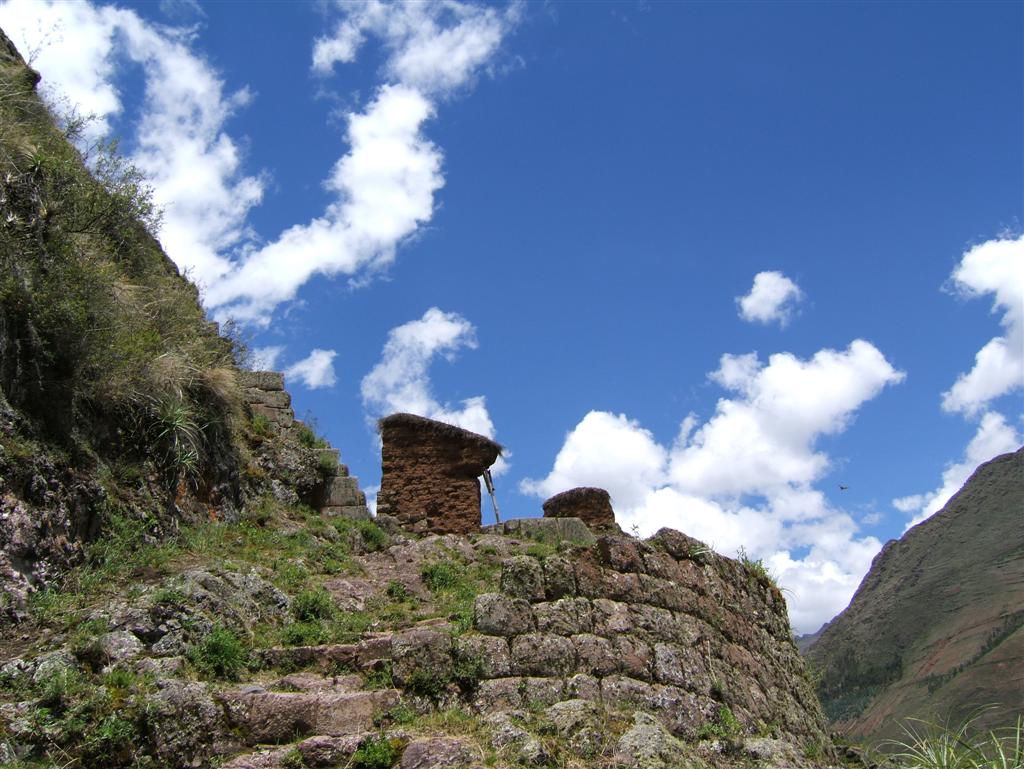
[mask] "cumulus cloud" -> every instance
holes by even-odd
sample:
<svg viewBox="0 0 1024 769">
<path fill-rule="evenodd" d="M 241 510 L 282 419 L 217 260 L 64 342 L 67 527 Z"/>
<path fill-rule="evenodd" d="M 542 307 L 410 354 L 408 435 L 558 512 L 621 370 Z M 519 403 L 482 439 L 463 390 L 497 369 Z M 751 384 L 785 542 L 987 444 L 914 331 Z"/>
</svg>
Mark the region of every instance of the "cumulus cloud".
<svg viewBox="0 0 1024 769">
<path fill-rule="evenodd" d="M 856 523 L 846 512 L 833 508 L 814 485 L 829 469 L 829 457 L 815 447 L 819 437 L 844 431 L 862 405 L 905 377 L 869 342 L 855 339 L 845 351 L 821 350 L 806 361 L 787 353 L 772 355 L 765 364 L 755 355 L 723 355 L 718 369 L 708 376 L 731 394 L 719 400 L 714 415 L 701 425 L 693 414 L 682 421 L 677 439 L 670 447 L 661 444 L 635 420 L 604 412 L 590 412 L 567 436 L 547 477 L 523 481 L 522 491 L 544 497 L 581 484 L 608 488 L 620 524 L 648 535 L 664 526 L 680 529 L 732 554 L 742 547 L 754 557 L 763 558 L 791 592 L 791 620 L 798 633 L 814 630 L 846 605 L 881 544 L 874 537 L 858 537 Z"/>
<path fill-rule="evenodd" d="M 105 133 L 121 110 L 121 96 L 115 84 L 125 61 L 143 68 L 145 95 L 131 157 L 153 182 L 156 203 L 165 209 L 160 239 L 171 258 L 202 287 L 204 302 L 217 317 L 267 325 L 276 307 L 290 300 L 314 275 L 349 276 L 359 283 L 391 263 L 399 246 L 433 216 L 435 194 L 443 185 L 442 152 L 421 133 L 426 122 L 436 114 L 436 101 L 465 85 L 489 62 L 516 21 L 516 5 L 506 11 L 452 0 L 410 3 L 337 3 L 340 19 L 333 34 L 315 41 L 314 70 L 328 75 L 336 63 L 352 61 L 367 38 L 377 37 L 386 53 L 385 78 L 365 108 L 348 114 L 347 151 L 333 166 L 323 184 L 333 198 L 320 215 L 284 230 L 278 237 L 262 243 L 247 225 L 248 214 L 263 198 L 265 179 L 243 173 L 240 146 L 224 129 L 233 112 L 249 102 L 247 90 L 227 95 L 219 75 L 191 49 L 193 29 L 149 25 L 132 11 L 86 3 L 66 3 L 53 0 L 7 0 L 0 5 L 0 21 L 24 50 L 40 50 L 35 62 L 47 82 L 85 112 L 97 114 L 94 132 Z"/>
<path fill-rule="evenodd" d="M 740 317 L 746 321 L 766 324 L 775 322 L 784 327 L 789 321 L 795 309 L 796 304 L 802 300 L 803 294 L 798 285 L 779 271 L 763 271 L 756 274 L 749 294 L 736 298 L 739 308 Z"/>
<path fill-rule="evenodd" d="M 335 165 L 324 186 L 336 196 L 323 214 L 306 224 L 292 226 L 277 239 L 248 254 L 207 294 L 210 304 L 219 308 L 218 316 L 265 324 L 276 306 L 293 298 L 300 287 L 314 275 L 369 275 L 393 262 L 398 246 L 433 216 L 435 194 L 443 185 L 442 152 L 421 133 L 424 125 L 436 112 L 435 100 L 466 84 L 493 55 L 515 20 L 514 13 L 449 0 L 444 2 L 379 3 L 337 3 L 341 18 L 332 34 L 318 39 L 313 49 L 313 69 L 322 75 L 330 74 L 335 64 L 353 61 L 368 35 L 380 40 L 387 52 L 386 80 L 364 111 L 348 115 L 348 152 Z"/>
<path fill-rule="evenodd" d="M 402 85 L 383 86 L 364 113 L 350 115 L 348 133 L 350 151 L 337 162 L 325 186 L 338 196 L 321 217 L 286 230 L 278 239 L 254 251 L 207 289 L 207 301 L 218 309 L 218 316 L 265 324 L 276 306 L 294 297 L 299 288 L 315 274 L 352 275 L 364 269 L 382 268 L 393 260 L 397 246 L 433 215 L 434 193 L 443 185 L 440 151 L 420 134 L 421 126 L 433 113 L 433 107 L 419 92 Z"/>
<path fill-rule="evenodd" d="M 315 389 L 333 386 L 336 382 L 336 377 L 333 366 L 333 361 L 336 356 L 336 350 L 313 349 L 307 357 L 287 367 L 284 372 L 286 378 L 300 382 L 310 389 Z"/>
<path fill-rule="evenodd" d="M 503 13 L 491 7 L 449 1 L 383 3 L 375 0 L 354 3 L 340 0 L 335 4 L 345 13 L 331 34 L 316 39 L 313 56 L 313 69 L 320 74 L 329 74 L 336 63 L 347 63 L 354 60 L 368 33 L 382 40 L 390 53 L 386 66 L 386 73 L 392 80 L 406 84 L 428 94 L 443 94 L 466 83 L 496 52 L 504 35 L 515 24 L 519 14 L 519 6 L 513 4 Z"/>
<path fill-rule="evenodd" d="M 477 348 L 475 327 L 462 316 L 432 307 L 419 319 L 408 322 L 391 330 L 382 352 L 381 359 L 362 380 L 361 391 L 364 406 L 371 417 L 376 418 L 398 412 L 411 413 L 445 422 L 493 438 L 496 431 L 487 409 L 484 396 L 475 396 L 463 400 L 460 407 L 438 401 L 434 394 L 429 374 L 429 367 L 437 356 L 452 362 L 460 350 Z"/>
<path fill-rule="evenodd" d="M 1000 321 L 1005 333 L 991 339 L 977 352 L 972 370 L 960 375 L 952 387 L 942 395 L 942 410 L 978 420 L 978 428 L 959 461 L 950 462 L 943 472 L 939 486 L 932 491 L 904 496 L 893 500 L 893 507 L 913 517 L 906 525 L 907 530 L 937 512 L 963 485 L 977 466 L 999 454 L 1015 450 L 1021 445 L 1021 436 L 999 411 L 991 407 L 995 400 L 1024 387 L 1024 236 L 989 240 L 966 251 L 951 277 L 951 291 L 968 298 L 976 298 L 991 294 L 993 298 L 992 312 L 1001 314 Z"/>
<path fill-rule="evenodd" d="M 40 0 L 10 0 L 0 5 L 0 23 L 24 50 L 40 50 L 34 64 L 42 74 L 44 88 L 96 119 L 87 126 L 87 143 L 109 132 L 111 119 L 122 112 L 122 102 L 114 80 L 126 64 L 141 67 L 144 78 L 144 101 L 131 146 L 130 159 L 146 174 L 154 189 L 154 202 L 164 211 L 160 239 L 170 257 L 202 287 L 212 286 L 231 268 L 230 251 L 245 242 L 250 234 L 245 224 L 249 210 L 262 199 L 264 183 L 259 176 L 248 176 L 241 172 L 242 154 L 238 144 L 224 129 L 232 114 L 250 98 L 245 90 L 229 95 L 216 71 L 192 50 L 190 30 L 151 26 L 132 11 L 108 6 Z"/>
<path fill-rule="evenodd" d="M 248 366 L 251 370 L 258 371 L 276 370 L 276 366 L 279 359 L 285 348 L 283 345 L 271 345 L 252 349 L 249 357 Z"/>
<path fill-rule="evenodd" d="M 943 394 L 943 410 L 974 416 L 985 409 L 992 400 L 1024 386 L 1024 235 L 1015 239 L 994 239 L 976 246 L 966 252 L 951 277 L 952 289 L 964 297 L 975 298 L 991 294 L 993 298 L 992 313 L 1001 313 L 1000 321 L 1005 333 L 990 340 L 976 354 L 974 367 L 968 372 L 960 375 L 950 390 Z"/>
<path fill-rule="evenodd" d="M 906 524 L 905 530 L 925 520 L 942 508 L 963 485 L 980 464 L 998 455 L 1016 450 L 1021 444 L 1021 437 L 1013 426 L 1007 423 L 1003 414 L 989 411 L 985 413 L 980 420 L 977 430 L 965 450 L 960 462 L 950 463 L 943 472 L 941 485 L 932 492 L 907 496 L 893 500 L 894 507 L 905 513 L 913 513 L 914 517 Z"/>
</svg>

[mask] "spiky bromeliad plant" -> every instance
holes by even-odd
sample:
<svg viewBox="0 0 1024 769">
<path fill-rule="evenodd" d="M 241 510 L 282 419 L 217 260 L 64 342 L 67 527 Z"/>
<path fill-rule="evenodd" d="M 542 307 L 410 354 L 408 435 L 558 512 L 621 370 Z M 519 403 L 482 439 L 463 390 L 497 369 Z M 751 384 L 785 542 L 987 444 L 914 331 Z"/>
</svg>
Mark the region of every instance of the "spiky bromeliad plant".
<svg viewBox="0 0 1024 769">
<path fill-rule="evenodd" d="M 907 738 L 887 741 L 882 746 L 899 765 L 908 769 L 1024 769 L 1024 714 L 1018 715 L 1014 725 L 988 730 L 977 730 L 974 725 L 989 707 L 974 713 L 958 727 L 917 719 L 910 719 L 902 726 Z"/>
</svg>

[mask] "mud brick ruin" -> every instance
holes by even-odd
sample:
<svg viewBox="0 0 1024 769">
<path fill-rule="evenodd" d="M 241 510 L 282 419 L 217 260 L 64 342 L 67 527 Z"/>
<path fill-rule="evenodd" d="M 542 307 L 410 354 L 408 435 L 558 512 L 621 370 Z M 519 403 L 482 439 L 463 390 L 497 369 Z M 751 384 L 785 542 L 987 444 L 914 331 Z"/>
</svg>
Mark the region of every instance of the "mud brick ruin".
<svg viewBox="0 0 1024 769">
<path fill-rule="evenodd" d="M 465 534 L 479 531 L 481 526 L 481 495 L 479 478 L 499 457 L 503 447 L 486 437 L 454 426 L 406 413 L 398 413 L 379 421 L 382 440 L 382 479 L 377 501 L 377 513 L 396 517 L 403 527 L 418 533 Z"/>
<path fill-rule="evenodd" d="M 553 496 L 543 503 L 543 514 L 545 518 L 579 518 L 592 529 L 601 530 L 616 528 L 615 520 L 609 493 L 605 489 L 590 487 L 578 487 L 560 493 Z"/>
</svg>

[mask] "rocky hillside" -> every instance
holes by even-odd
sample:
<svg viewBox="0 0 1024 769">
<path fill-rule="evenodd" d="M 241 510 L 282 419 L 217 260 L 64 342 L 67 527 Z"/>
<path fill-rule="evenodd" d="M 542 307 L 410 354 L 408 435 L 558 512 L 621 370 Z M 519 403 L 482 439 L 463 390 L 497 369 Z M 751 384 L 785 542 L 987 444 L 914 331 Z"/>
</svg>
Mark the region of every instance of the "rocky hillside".
<svg viewBox="0 0 1024 769">
<path fill-rule="evenodd" d="M 57 121 L 35 93 L 37 77 L 0 32 L 0 764 L 8 769 L 340 767 L 355 769 L 470 769 L 474 767 L 790 767 L 824 769 L 834 756 L 825 721 L 790 635 L 784 599 L 760 563 L 727 559 L 680 533 L 666 530 L 643 542 L 621 534 L 603 507 L 593 529 L 574 516 L 508 522 L 482 532 L 475 508 L 450 535 L 448 501 L 430 508 L 430 516 L 369 518 L 363 494 L 333 449 L 295 417 L 280 374 L 240 370 L 241 349 L 205 318 L 194 291 L 152 238 L 158 220 L 140 176 L 108 146 L 89 147 L 85 157 L 67 142 L 82 126 L 73 114 Z M 455 478 L 468 486 L 458 503 L 480 505 L 476 473 L 460 460 L 457 474 L 412 474 L 433 479 L 411 496 L 396 486 L 393 504 L 408 507 Z M 583 499 L 608 499 L 599 489 L 586 489 Z"/>
<path fill-rule="evenodd" d="M 913 716 L 957 723 L 979 707 L 997 705 L 984 713 L 977 726 L 1007 725 L 1024 711 L 1024 453 L 1023 449 L 983 464 L 941 511 L 883 547 L 848 608 L 826 626 L 806 654 L 820 678 L 816 689 L 828 716 L 846 735 L 873 740 L 903 736 L 896 720 Z"/>
</svg>

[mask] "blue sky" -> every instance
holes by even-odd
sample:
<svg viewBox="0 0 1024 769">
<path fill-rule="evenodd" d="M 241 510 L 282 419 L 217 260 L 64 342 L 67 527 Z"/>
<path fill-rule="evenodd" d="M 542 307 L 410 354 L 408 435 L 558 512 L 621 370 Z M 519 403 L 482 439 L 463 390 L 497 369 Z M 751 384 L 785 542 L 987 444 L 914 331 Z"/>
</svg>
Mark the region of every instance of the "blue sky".
<svg viewBox="0 0 1024 769">
<path fill-rule="evenodd" d="M 648 534 L 668 524 L 728 551 L 762 557 L 788 590 L 794 628 L 810 632 L 845 606 L 881 544 L 939 507 L 979 462 L 1020 445 L 1024 356 L 1024 133 L 1022 7 L 1019 3 L 542 3 L 477 5 L 472 3 L 86 3 L 2 0 L 0 24 L 41 72 L 48 93 L 94 115 L 90 138 L 112 133 L 150 177 L 166 213 L 161 239 L 173 259 L 200 283 L 211 317 L 237 319 L 261 359 L 286 370 L 298 413 L 309 413 L 371 492 L 380 478 L 374 418 L 408 409 L 488 433 L 509 449 L 496 484 L 505 516 L 538 515 L 544 497 L 578 484 L 609 488 L 622 526 Z"/>
</svg>

